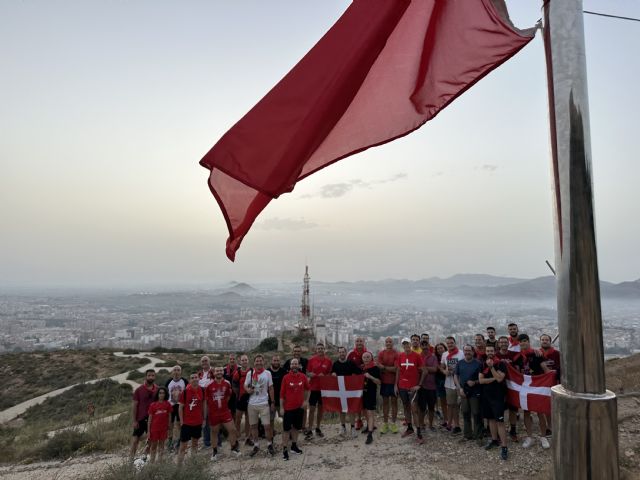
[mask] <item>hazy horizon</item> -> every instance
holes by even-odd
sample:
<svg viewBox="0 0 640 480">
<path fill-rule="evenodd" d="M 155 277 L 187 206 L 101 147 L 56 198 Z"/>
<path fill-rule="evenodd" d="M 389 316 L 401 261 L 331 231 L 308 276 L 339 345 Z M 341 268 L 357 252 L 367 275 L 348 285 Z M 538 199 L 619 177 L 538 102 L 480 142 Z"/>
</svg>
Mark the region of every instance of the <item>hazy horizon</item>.
<svg viewBox="0 0 640 480">
<path fill-rule="evenodd" d="M 544 52 L 540 33 L 523 51 L 478 83 L 420 130 L 404 138 L 346 159 L 302 181 L 294 191 L 271 203 L 246 238 L 233 264 L 225 258 L 226 224 L 207 186 L 207 172 L 197 162 L 230 126 L 252 107 L 315 43 L 350 4 L 349 0 L 210 2 L 195 0 L 185 3 L 146 0 L 115 3 L 33 1 L 0 3 L 0 55 L 4 60 L 0 82 L 0 219 L 0 288 L 7 285 L 64 288 L 115 288 L 150 285 L 207 285 L 237 280 L 249 283 L 299 282 L 307 262 L 316 281 L 448 277 L 458 272 L 479 272 L 530 279 L 550 274 L 544 260 L 554 263 L 554 250 L 547 94 Z M 635 86 L 640 75 L 640 60 L 627 53 L 638 40 L 638 24 L 586 15 L 585 20 L 597 236 L 601 279 L 617 283 L 640 278 L 640 223 L 636 221 L 639 205 L 636 113 L 640 108 L 640 97 Z M 585 9 L 640 18 L 640 2 L 585 0 Z M 532 27 L 540 16 L 540 2 L 507 1 L 515 25 Z"/>
</svg>

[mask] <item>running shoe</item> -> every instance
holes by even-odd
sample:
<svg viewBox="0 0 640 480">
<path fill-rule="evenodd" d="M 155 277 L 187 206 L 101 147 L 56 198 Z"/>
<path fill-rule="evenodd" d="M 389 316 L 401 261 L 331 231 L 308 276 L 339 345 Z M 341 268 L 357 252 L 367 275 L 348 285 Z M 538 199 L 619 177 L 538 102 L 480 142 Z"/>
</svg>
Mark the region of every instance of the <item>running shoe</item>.
<svg viewBox="0 0 640 480">
<path fill-rule="evenodd" d="M 272 444 L 269 444 L 267 448 L 268 453 L 272 456 L 276 455 L 274 454 L 276 453 Z"/>
<path fill-rule="evenodd" d="M 496 440 L 489 440 L 485 446 L 485 450 L 490 450 L 499 446 L 499 442 Z"/>
<path fill-rule="evenodd" d="M 358 434 L 357 428 L 356 430 L 352 425 L 351 430 L 351 436 L 353 439 L 357 438 Z"/>
<path fill-rule="evenodd" d="M 323 438 L 324 436 L 323 432 L 319 429 L 321 428 L 316 428 L 315 431 L 315 435 L 320 438 Z"/>
<path fill-rule="evenodd" d="M 287 449 L 285 449 L 287 448 L 283 449 L 283 459 L 284 461 L 288 461 L 289 459 L 289 455 Z"/>
<path fill-rule="evenodd" d="M 218 456 L 217 450 L 214 449 L 214 450 L 211 457 L 211 461 L 213 462 L 217 461 L 219 457 Z"/>
<path fill-rule="evenodd" d="M 549 449 L 551 445 L 547 438 L 545 436 L 541 436 L 543 437 L 540 437 L 540 442 L 543 449 Z"/>
<path fill-rule="evenodd" d="M 446 422 L 441 423 L 440 427 L 446 429 L 447 429 L 448 425 L 449 424 L 445 421 Z"/>
<path fill-rule="evenodd" d="M 551 429 L 547 428 L 545 434 L 546 437 L 548 437 L 552 436 L 552 432 Z"/>
<path fill-rule="evenodd" d="M 291 451 L 299 455 L 302 455 L 303 453 L 303 452 L 296 444 L 292 444 L 291 449 Z"/>
<path fill-rule="evenodd" d="M 245 445 L 248 446 L 254 446 L 254 442 L 250 439 L 248 437 L 245 441 Z"/>
<path fill-rule="evenodd" d="M 253 457 L 259 452 L 259 448 L 258 446 L 254 446 L 252 450 L 249 455 L 251 456 L 249 457 Z"/>
<path fill-rule="evenodd" d="M 380 430 L 380 434 L 385 434 L 389 431 L 389 427 L 388 423 L 383 423 L 383 424 Z"/>
<path fill-rule="evenodd" d="M 531 447 L 534 443 L 534 439 L 531 437 L 527 436 L 524 440 L 522 446 L 526 449 Z"/>
<path fill-rule="evenodd" d="M 309 441 L 310 440 L 313 438 L 313 434 L 312 430 L 307 430 L 304 432 L 305 438 L 305 440 Z"/>
<path fill-rule="evenodd" d="M 340 430 L 340 435 L 344 437 L 346 437 L 346 427 L 345 425 L 341 425 Z"/>
<path fill-rule="evenodd" d="M 373 437 L 371 432 L 369 432 L 367 436 L 367 438 L 365 442 L 366 444 L 370 444 L 373 443 Z"/>
<path fill-rule="evenodd" d="M 501 459 L 505 461 L 507 460 L 508 456 L 508 448 L 506 447 L 502 447 L 501 450 Z"/>
<path fill-rule="evenodd" d="M 237 457 L 241 456 L 241 451 L 240 451 L 238 446 L 237 443 L 235 447 L 231 449 L 232 454 Z"/>
<path fill-rule="evenodd" d="M 403 433 L 401 437 L 404 438 L 408 437 L 409 436 L 414 434 L 415 433 L 413 429 L 414 428 L 407 428 L 407 430 Z"/>
<path fill-rule="evenodd" d="M 456 435 L 461 433 L 462 431 L 460 427 L 456 427 L 452 429 L 452 434 Z"/>
<path fill-rule="evenodd" d="M 398 431 L 398 427 L 395 423 L 391 423 L 389 427 L 391 433 L 393 434 L 397 434 L 399 430 Z"/>
</svg>

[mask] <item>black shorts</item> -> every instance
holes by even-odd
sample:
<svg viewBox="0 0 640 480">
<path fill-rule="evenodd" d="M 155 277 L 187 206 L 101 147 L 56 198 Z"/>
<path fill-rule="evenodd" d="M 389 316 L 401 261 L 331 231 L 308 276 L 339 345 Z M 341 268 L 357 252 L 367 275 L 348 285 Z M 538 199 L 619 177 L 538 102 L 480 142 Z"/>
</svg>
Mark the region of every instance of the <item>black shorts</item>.
<svg viewBox="0 0 640 480">
<path fill-rule="evenodd" d="M 248 408 L 248 401 L 250 397 L 251 396 L 247 393 L 243 393 L 239 399 L 236 404 L 236 410 L 244 412 L 246 412 Z"/>
<path fill-rule="evenodd" d="M 373 411 L 371 410 L 376 410 L 376 403 L 377 395 L 373 394 L 374 395 L 367 395 L 366 391 L 363 395 L 362 399 L 363 403 L 363 409 L 366 410 Z"/>
<path fill-rule="evenodd" d="M 132 436 L 136 437 L 140 437 L 144 435 L 148 430 L 148 416 L 143 419 L 138 421 L 138 428 L 134 428 Z"/>
<path fill-rule="evenodd" d="M 398 395 L 404 406 L 413 403 L 411 402 L 417 398 L 417 397 L 415 393 L 410 390 L 406 389 L 399 389 L 398 391 Z"/>
<path fill-rule="evenodd" d="M 202 426 L 200 425 L 190 426 L 192 425 L 186 425 L 182 424 L 180 432 L 180 442 L 188 442 L 192 439 L 200 439 L 202 432 Z"/>
<path fill-rule="evenodd" d="M 292 410 L 286 411 L 285 410 L 283 418 L 283 431 L 288 432 L 293 428 L 297 430 L 301 430 L 302 428 L 304 414 L 304 410 L 301 408 Z"/>
<path fill-rule="evenodd" d="M 172 406 L 171 419 L 170 418 L 171 423 L 178 421 L 179 423 L 179 404 L 176 404 Z"/>
<path fill-rule="evenodd" d="M 499 422 L 504 422 L 504 415 L 506 408 L 505 402 L 503 398 L 487 398 L 485 395 L 482 399 L 482 412 L 483 418 L 490 420 L 495 420 Z"/>
<path fill-rule="evenodd" d="M 428 390 L 421 387 L 418 393 L 417 399 L 419 408 L 423 412 L 427 412 L 427 407 L 430 412 L 434 412 L 437 401 L 437 390 Z"/>
<path fill-rule="evenodd" d="M 321 392 L 320 390 L 315 390 L 310 392 L 309 401 L 310 402 L 308 402 L 310 406 L 322 405 L 322 401 Z"/>
</svg>

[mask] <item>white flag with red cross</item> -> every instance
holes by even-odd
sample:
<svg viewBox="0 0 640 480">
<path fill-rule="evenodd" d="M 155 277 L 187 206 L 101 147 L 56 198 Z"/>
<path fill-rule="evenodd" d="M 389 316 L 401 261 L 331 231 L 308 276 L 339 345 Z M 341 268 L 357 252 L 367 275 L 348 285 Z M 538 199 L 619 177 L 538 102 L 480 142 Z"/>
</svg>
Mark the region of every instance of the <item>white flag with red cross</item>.
<svg viewBox="0 0 640 480">
<path fill-rule="evenodd" d="M 508 369 L 506 381 L 507 389 L 507 402 L 511 405 L 522 409 L 528 411 L 547 414 L 551 415 L 551 387 L 556 385 L 556 372 L 552 371 L 541 375 L 525 375 L 519 372 L 510 365 L 507 365 Z"/>
<path fill-rule="evenodd" d="M 321 376 L 317 377 L 318 382 L 321 392 L 323 411 L 328 412 L 356 413 L 361 411 L 362 407 L 362 397 L 364 382 L 364 375 L 351 375 L 349 376 Z"/>
</svg>

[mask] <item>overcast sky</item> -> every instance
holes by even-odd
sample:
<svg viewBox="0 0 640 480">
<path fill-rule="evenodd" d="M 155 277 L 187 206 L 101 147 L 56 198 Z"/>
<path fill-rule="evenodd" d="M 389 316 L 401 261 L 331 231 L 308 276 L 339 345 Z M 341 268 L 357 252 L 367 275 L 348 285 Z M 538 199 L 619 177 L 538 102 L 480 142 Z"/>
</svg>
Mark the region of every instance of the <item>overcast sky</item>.
<svg viewBox="0 0 640 480">
<path fill-rule="evenodd" d="M 314 280 L 346 280 L 445 276 L 465 272 L 531 277 L 549 274 L 544 259 L 554 260 L 545 64 L 540 35 L 517 56 L 481 81 L 423 128 L 405 138 L 341 161 L 298 184 L 295 190 L 270 204 L 245 240 L 234 264 L 223 253 L 228 230 L 207 185 L 207 170 L 197 165 L 203 154 L 303 56 L 348 7 L 348 0 L 120 1 L 0 1 L 0 285 L 107 286 L 146 284 L 217 284 L 227 281 L 299 281 L 308 261 Z M 640 278 L 640 254 L 638 131 L 640 23 L 585 16 L 597 230 L 601 278 L 615 282 Z M 585 8 L 640 18 L 640 3 L 634 0 L 585 0 Z M 538 0 L 513 0 L 508 3 L 516 25 L 531 27 L 541 15 Z"/>
</svg>

